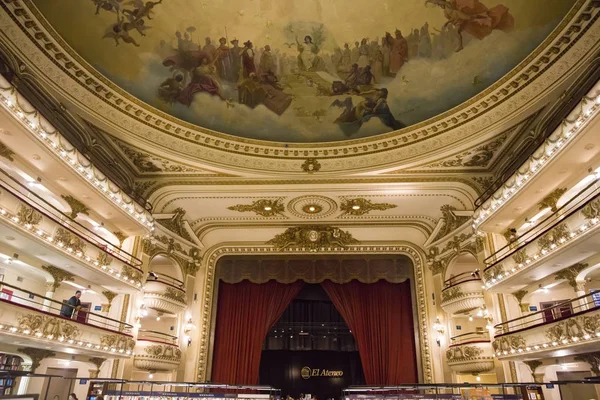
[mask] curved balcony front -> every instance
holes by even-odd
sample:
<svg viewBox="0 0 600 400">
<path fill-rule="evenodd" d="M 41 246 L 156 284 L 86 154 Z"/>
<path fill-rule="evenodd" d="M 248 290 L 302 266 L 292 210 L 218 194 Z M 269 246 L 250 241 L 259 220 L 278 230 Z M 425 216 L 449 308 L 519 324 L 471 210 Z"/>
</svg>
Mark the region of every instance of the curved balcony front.
<svg viewBox="0 0 600 400">
<path fill-rule="evenodd" d="M 48 253 L 40 260 L 55 265 L 75 265 L 79 276 L 108 288 L 117 288 L 133 294 L 142 288 L 142 261 L 111 243 L 75 220 L 69 217 L 36 193 L 0 169 L 0 189 L 3 195 L 0 199 L 0 236 L 10 235 L 19 239 L 11 242 L 12 250 L 27 253 Z"/>
<path fill-rule="evenodd" d="M 451 338 L 451 344 L 446 352 L 447 362 L 448 366 L 456 373 L 461 374 L 476 374 L 488 372 L 494 369 L 494 355 L 488 332 L 471 332 Z"/>
<path fill-rule="evenodd" d="M 451 278 L 444 282 L 444 288 L 441 293 L 441 307 L 447 313 L 453 315 L 465 314 L 469 312 L 485 305 L 484 294 L 482 288 L 482 282 L 477 272 L 467 272 Z"/>
<path fill-rule="evenodd" d="M 183 282 L 169 276 L 162 274 L 154 274 L 152 273 L 146 282 L 144 289 L 144 303 L 147 307 L 155 310 L 160 313 L 177 314 L 184 311 L 187 306 L 186 293 Z"/>
<path fill-rule="evenodd" d="M 600 302 L 594 298 L 594 294 L 589 294 L 558 304 L 553 307 L 518 318 L 504 322 L 495 326 L 496 335 L 492 344 L 496 356 L 501 359 L 510 358 L 547 358 L 596 351 L 600 345 Z"/>
<path fill-rule="evenodd" d="M 62 352 L 68 351 L 73 354 L 80 354 L 101 355 L 105 357 L 128 357 L 132 354 L 135 344 L 131 331 L 133 327 L 126 323 L 83 309 L 79 310 L 67 309 L 72 311 L 72 317 L 68 318 L 61 315 L 65 303 L 48 298 L 12 285 L 2 283 L 2 293 L 0 293 L 0 342 L 10 344 L 22 344 L 34 348 L 44 347 Z"/>
<path fill-rule="evenodd" d="M 134 365 L 136 369 L 148 371 L 171 371 L 178 368 L 181 361 L 181 351 L 177 343 L 178 337 L 155 331 L 139 329 L 137 343 L 135 348 Z"/>
</svg>

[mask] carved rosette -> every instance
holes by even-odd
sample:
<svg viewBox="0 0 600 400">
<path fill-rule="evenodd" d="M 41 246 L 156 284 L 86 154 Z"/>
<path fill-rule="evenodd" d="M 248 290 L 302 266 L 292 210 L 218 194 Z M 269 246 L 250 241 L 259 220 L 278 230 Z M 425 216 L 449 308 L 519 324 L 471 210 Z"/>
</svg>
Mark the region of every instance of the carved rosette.
<svg viewBox="0 0 600 400">
<path fill-rule="evenodd" d="M 475 374 L 488 372 L 494 369 L 494 361 L 491 344 L 487 342 L 485 343 L 478 343 L 453 346 L 446 351 L 447 363 L 450 368 L 456 373 L 461 374 Z"/>
<path fill-rule="evenodd" d="M 166 292 L 149 292 L 144 293 L 144 302 L 147 307 L 158 311 L 170 314 L 177 314 L 184 311 L 187 306 L 185 301 L 185 297 L 181 299 L 181 296 L 169 296 Z"/>
<path fill-rule="evenodd" d="M 179 364 L 180 364 L 182 352 L 177 346 L 165 344 L 156 344 L 149 342 L 139 341 L 136 350 L 134 360 L 134 365 L 136 369 L 151 371 L 170 371 L 178 368 Z"/>
<path fill-rule="evenodd" d="M 479 308 L 485 305 L 484 295 L 481 287 L 482 285 L 480 281 L 470 281 L 468 282 L 460 283 L 442 291 L 441 302 L 440 304 L 443 310 L 447 313 L 453 315 L 463 314 L 475 309 Z"/>
</svg>

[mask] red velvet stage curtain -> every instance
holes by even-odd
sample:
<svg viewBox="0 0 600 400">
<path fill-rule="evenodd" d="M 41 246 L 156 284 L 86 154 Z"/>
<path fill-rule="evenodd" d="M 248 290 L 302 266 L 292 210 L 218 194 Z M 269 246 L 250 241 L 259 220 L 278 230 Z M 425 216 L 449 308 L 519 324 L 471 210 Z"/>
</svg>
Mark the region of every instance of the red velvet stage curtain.
<svg viewBox="0 0 600 400">
<path fill-rule="evenodd" d="M 217 315 L 213 357 L 212 382 L 226 384 L 246 384 L 253 385 L 258 384 L 260 361 L 263 343 L 268 332 L 279 318 L 304 285 L 304 281 L 297 281 L 291 284 L 284 284 L 272 281 L 262 284 L 257 284 L 246 281 L 234 284 L 220 283 L 218 297 Z"/>
<path fill-rule="evenodd" d="M 381 280 L 375 283 L 366 284 L 355 281 L 344 284 L 337 284 L 330 281 L 325 281 L 321 284 L 351 330 L 357 343 L 367 385 L 394 385 L 404 383 L 418 383 L 417 374 L 410 286 L 408 281 L 398 284 L 391 283 Z"/>
</svg>

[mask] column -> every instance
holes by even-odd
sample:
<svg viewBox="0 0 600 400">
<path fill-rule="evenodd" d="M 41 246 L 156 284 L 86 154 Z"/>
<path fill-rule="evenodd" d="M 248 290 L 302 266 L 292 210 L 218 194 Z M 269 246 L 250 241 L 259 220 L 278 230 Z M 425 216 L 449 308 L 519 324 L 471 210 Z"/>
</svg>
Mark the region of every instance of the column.
<svg viewBox="0 0 600 400">
<path fill-rule="evenodd" d="M 45 297 L 50 299 L 54 299 L 53 298 L 55 291 L 58 286 L 56 281 L 52 281 L 54 282 L 46 282 L 46 290 Z M 47 312 L 50 311 L 51 301 L 47 299 L 44 299 L 42 310 Z"/>
<path fill-rule="evenodd" d="M 579 297 L 584 296 L 588 294 L 585 287 L 587 282 L 583 281 L 577 281 L 574 288 L 576 292 L 576 297 Z M 579 299 L 578 301 L 580 309 L 579 311 L 583 311 L 589 309 L 590 304 L 587 304 L 591 301 L 589 298 Z"/>
<path fill-rule="evenodd" d="M 17 395 L 23 395 L 27 393 L 27 389 L 29 384 L 30 377 L 24 376 L 19 378 L 17 393 Z M 30 363 L 25 363 L 20 366 L 21 371 L 27 372 L 31 372 L 32 368 L 32 364 Z"/>
</svg>

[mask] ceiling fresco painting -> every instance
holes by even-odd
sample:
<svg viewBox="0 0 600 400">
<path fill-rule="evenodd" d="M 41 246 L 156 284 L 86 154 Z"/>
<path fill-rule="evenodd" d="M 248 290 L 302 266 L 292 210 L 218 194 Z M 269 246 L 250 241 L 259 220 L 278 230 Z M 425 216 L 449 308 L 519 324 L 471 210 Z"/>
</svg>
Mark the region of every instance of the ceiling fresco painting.
<svg viewBox="0 0 600 400">
<path fill-rule="evenodd" d="M 33 0 L 40 12 L 71 47 L 107 78 L 141 100 L 165 112 L 202 128 L 245 138 L 287 143 L 327 142 L 369 137 L 416 124 L 452 108 L 471 98 L 494 83 L 529 55 L 554 29 L 574 4 L 574 0 L 420 0 L 366 2 L 358 0 L 155 0 Z"/>
</svg>

